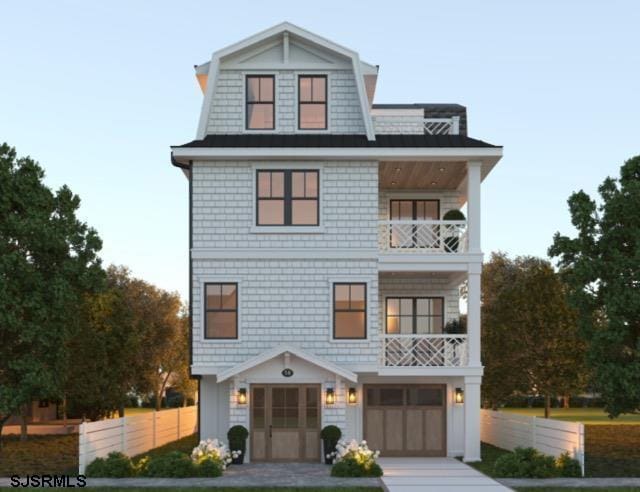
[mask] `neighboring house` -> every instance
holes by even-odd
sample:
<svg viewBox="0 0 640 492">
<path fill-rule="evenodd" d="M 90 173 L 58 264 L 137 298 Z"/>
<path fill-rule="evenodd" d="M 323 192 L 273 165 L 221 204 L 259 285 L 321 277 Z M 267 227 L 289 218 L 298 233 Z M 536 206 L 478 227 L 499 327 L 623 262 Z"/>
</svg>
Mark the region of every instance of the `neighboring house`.
<svg viewBox="0 0 640 492">
<path fill-rule="evenodd" d="M 25 419 L 27 424 L 34 423 L 45 422 L 55 420 L 58 418 L 58 405 L 55 403 L 45 399 L 41 400 L 34 400 L 26 407 Z M 22 421 L 21 417 L 18 415 L 12 415 L 5 424 L 6 426 L 13 425 L 20 425 Z"/>
<path fill-rule="evenodd" d="M 196 75 L 204 94 L 196 141 L 172 147 L 172 163 L 183 170 L 189 180 L 190 238 L 190 303 L 192 311 L 191 372 L 200 379 L 200 436 L 225 438 L 229 427 L 238 423 L 250 429 L 249 458 L 254 461 L 321 460 L 319 430 L 327 424 L 339 425 L 345 438 L 365 439 L 384 456 L 463 456 L 466 461 L 480 460 L 479 412 L 482 365 L 480 360 L 481 182 L 502 156 L 502 148 L 468 137 L 466 109 L 458 104 L 372 104 L 379 68 L 360 60 L 358 53 L 286 22 L 214 53 L 210 61 L 196 67 Z M 445 333 L 446 324 L 459 318 L 459 286 L 467 281 L 468 334 Z M 445 214 L 466 204 L 467 220 L 443 221 Z"/>
</svg>

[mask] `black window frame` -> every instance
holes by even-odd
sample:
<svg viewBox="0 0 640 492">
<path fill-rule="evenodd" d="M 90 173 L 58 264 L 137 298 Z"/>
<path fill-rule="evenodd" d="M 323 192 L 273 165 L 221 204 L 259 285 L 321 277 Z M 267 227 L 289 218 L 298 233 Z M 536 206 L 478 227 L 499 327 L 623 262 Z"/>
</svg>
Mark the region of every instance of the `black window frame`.
<svg viewBox="0 0 640 492">
<path fill-rule="evenodd" d="M 385 298 L 384 325 L 384 331 L 385 335 L 399 335 L 403 333 L 389 333 L 388 328 L 388 306 L 389 300 L 396 300 L 400 301 L 403 299 L 412 299 L 412 334 L 417 334 L 417 300 L 441 300 L 441 307 L 442 331 L 440 334 L 444 334 L 445 316 L 445 298 L 442 296 L 389 296 Z M 439 316 L 430 314 L 428 315 L 422 315 L 422 317 L 434 318 Z M 399 314 L 395 317 L 402 318 L 401 314 Z M 434 335 L 438 333 L 430 333 Z M 399 308 L 401 303 L 399 302 Z"/>
<path fill-rule="evenodd" d="M 322 131 L 328 129 L 328 78 L 326 74 L 299 74 L 298 77 L 298 122 L 297 126 L 299 131 Z M 325 81 L 324 107 L 325 125 L 321 128 L 303 128 L 301 125 L 301 106 L 304 104 L 321 104 L 321 103 L 313 101 L 313 80 L 311 83 L 311 101 L 302 101 L 301 94 L 301 80 L 304 78 L 323 78 Z"/>
<path fill-rule="evenodd" d="M 276 126 L 276 112 L 275 83 L 276 85 L 275 75 L 271 74 L 252 74 L 245 76 L 245 130 L 250 131 L 266 131 L 275 130 Z M 271 105 L 273 113 L 273 125 L 269 128 L 249 128 L 249 104 L 254 105 Z M 258 101 L 254 101 L 250 102 L 248 97 L 249 91 L 249 79 L 260 79 L 263 78 L 268 78 L 272 79 L 272 102 L 260 102 L 260 83 L 259 81 L 258 97 Z"/>
<path fill-rule="evenodd" d="M 320 186 L 320 173 L 319 169 L 256 169 L 255 212 L 255 225 L 261 227 L 320 227 L 320 195 L 321 191 Z M 284 174 L 284 194 L 283 198 L 260 198 L 259 191 L 260 173 L 277 173 L 279 172 Z M 261 224 L 259 221 L 259 205 L 261 200 L 284 200 L 284 220 L 282 224 Z M 317 190 L 316 197 L 293 197 L 293 190 L 292 177 L 294 172 L 311 173 L 316 173 Z M 316 201 L 316 224 L 292 224 L 292 204 L 293 200 L 308 201 Z M 305 195 L 306 193 L 306 174 L 305 176 Z"/>
<path fill-rule="evenodd" d="M 366 282 L 333 282 L 332 301 L 333 335 L 333 340 L 367 340 L 368 332 L 368 315 L 367 311 L 368 307 L 368 301 L 367 297 L 368 293 L 368 287 Z M 362 337 L 336 337 L 336 312 L 364 312 L 364 332 Z M 353 286 L 355 285 L 364 287 L 364 309 L 336 309 L 336 287 L 342 285 Z M 351 289 L 349 289 L 349 303 L 351 306 Z"/>
<path fill-rule="evenodd" d="M 206 282 L 204 285 L 204 323 L 203 321 L 204 330 L 203 334 L 205 340 L 237 340 L 239 336 L 238 314 L 239 308 L 239 287 L 237 282 Z M 235 337 L 211 337 L 207 335 L 208 321 L 207 312 L 235 312 Z M 207 288 L 212 285 L 218 285 L 220 286 L 231 285 L 235 286 L 236 298 L 236 302 L 235 309 L 226 309 L 221 307 L 220 309 L 208 308 L 207 301 Z"/>
</svg>

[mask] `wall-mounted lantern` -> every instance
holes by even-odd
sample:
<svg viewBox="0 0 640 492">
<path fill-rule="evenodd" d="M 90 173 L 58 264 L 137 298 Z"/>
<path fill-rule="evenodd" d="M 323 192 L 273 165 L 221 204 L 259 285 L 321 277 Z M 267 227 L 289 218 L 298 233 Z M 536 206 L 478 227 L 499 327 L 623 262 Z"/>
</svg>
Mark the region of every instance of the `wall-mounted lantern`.
<svg viewBox="0 0 640 492">
<path fill-rule="evenodd" d="M 357 402 L 357 393 L 356 388 L 352 387 L 351 386 L 348 390 L 348 403 L 351 404 L 356 404 Z"/>
<path fill-rule="evenodd" d="M 464 402 L 464 391 L 463 389 L 458 387 L 459 388 L 455 388 L 455 393 L 454 400 L 456 404 L 463 404 Z"/>
<path fill-rule="evenodd" d="M 245 388 L 240 388 L 238 389 L 237 398 L 237 403 L 241 405 L 243 405 L 247 403 L 247 389 Z"/>
<path fill-rule="evenodd" d="M 325 399 L 325 403 L 328 405 L 333 405 L 335 402 L 335 396 L 334 389 L 332 388 L 327 388 L 326 391 Z"/>
</svg>

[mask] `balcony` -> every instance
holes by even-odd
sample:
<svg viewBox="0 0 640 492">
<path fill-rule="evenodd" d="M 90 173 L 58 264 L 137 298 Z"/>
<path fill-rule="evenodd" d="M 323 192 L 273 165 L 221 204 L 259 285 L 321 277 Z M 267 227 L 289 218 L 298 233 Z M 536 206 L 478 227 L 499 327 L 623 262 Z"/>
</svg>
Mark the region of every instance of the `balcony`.
<svg viewBox="0 0 640 492">
<path fill-rule="evenodd" d="M 381 252 L 390 253 L 433 253 L 454 254 L 467 252 L 468 247 L 467 234 L 467 221 L 419 220 L 388 220 L 379 222 L 379 248 Z"/>
<path fill-rule="evenodd" d="M 381 357 L 380 366 L 387 368 L 396 368 L 409 367 L 414 368 L 437 367 L 466 367 L 468 363 L 467 334 L 384 334 L 382 338 Z"/>
</svg>

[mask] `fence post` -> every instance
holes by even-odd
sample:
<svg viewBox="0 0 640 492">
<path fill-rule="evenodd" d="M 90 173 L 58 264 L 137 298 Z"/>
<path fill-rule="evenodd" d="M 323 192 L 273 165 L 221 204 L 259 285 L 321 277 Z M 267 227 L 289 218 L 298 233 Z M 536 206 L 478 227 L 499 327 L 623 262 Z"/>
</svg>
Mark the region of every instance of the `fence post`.
<svg viewBox="0 0 640 492">
<path fill-rule="evenodd" d="M 578 435 L 579 433 L 578 442 L 579 440 L 578 449 L 578 459 L 580 463 L 581 467 L 582 475 L 584 478 L 585 474 L 585 432 L 583 423 L 578 423 Z"/>
<path fill-rule="evenodd" d="M 83 421 L 80 425 L 79 434 L 79 474 L 83 475 L 85 470 L 86 464 L 86 426 Z"/>
<path fill-rule="evenodd" d="M 118 420 L 120 420 L 120 445 L 121 451 L 123 454 L 127 454 L 126 445 L 126 416 L 124 416 Z"/>
<path fill-rule="evenodd" d="M 156 448 L 156 425 L 157 413 L 155 409 L 153 410 L 152 419 L 152 444 L 153 448 L 152 449 Z"/>
<path fill-rule="evenodd" d="M 180 431 L 181 421 L 180 416 L 181 418 L 180 412 L 181 408 L 179 406 L 177 409 L 177 438 L 179 441 L 180 437 Z"/>
</svg>

